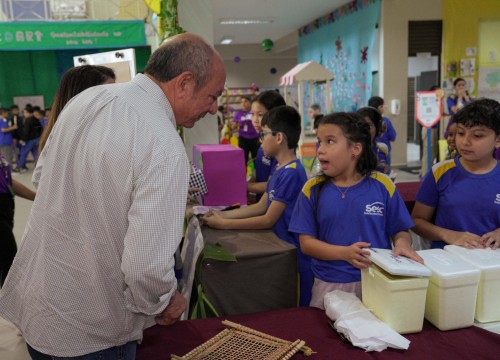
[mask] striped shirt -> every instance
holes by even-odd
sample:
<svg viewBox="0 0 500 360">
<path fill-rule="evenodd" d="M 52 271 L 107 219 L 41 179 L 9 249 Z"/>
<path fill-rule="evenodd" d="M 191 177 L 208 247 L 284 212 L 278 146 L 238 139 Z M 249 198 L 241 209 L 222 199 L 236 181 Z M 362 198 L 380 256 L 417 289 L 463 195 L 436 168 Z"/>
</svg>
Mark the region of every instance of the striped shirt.
<svg viewBox="0 0 500 360">
<path fill-rule="evenodd" d="M 22 243 L 5 284 L 0 293 L 0 315 L 14 323 L 21 331 L 27 343 L 40 352 L 61 357 L 78 356 L 141 339 L 143 329 L 154 324 L 154 316 L 162 312 L 176 289 L 173 256 L 181 238 L 188 182 L 188 161 L 182 141 L 177 133 L 173 111 L 162 90 L 147 76 L 139 74 L 132 82 L 94 87 L 72 99 L 61 114 L 41 155 L 33 176 L 37 194 L 23 237 Z"/>
</svg>

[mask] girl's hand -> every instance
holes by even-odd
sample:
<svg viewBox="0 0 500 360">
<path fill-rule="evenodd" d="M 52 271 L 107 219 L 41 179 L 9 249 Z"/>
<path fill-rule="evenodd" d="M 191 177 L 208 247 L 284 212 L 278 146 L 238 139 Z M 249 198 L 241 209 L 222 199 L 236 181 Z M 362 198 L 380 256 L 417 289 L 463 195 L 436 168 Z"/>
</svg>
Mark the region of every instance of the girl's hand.
<svg viewBox="0 0 500 360">
<path fill-rule="evenodd" d="M 456 245 L 471 249 L 481 248 L 485 248 L 485 244 L 480 236 L 467 232 L 462 232 L 452 231 L 452 236 L 447 236 L 446 242 L 453 245 Z"/>
<path fill-rule="evenodd" d="M 211 209 L 211 210 L 204 215 L 201 219 L 202 219 L 203 223 L 205 223 L 209 226 L 216 229 L 223 229 L 224 222 L 224 218 L 222 214 L 222 212 Z"/>
<path fill-rule="evenodd" d="M 424 261 L 412 247 L 407 245 L 402 242 L 396 242 L 393 252 L 394 256 L 404 256 L 413 260 L 419 263 L 424 264 Z"/>
<path fill-rule="evenodd" d="M 500 228 L 497 229 L 491 232 L 489 232 L 485 234 L 481 237 L 481 242 L 483 243 L 484 247 L 490 247 L 494 250 L 495 250 L 500 247 Z"/>
<path fill-rule="evenodd" d="M 370 247 L 372 244 L 365 242 L 357 242 L 349 246 L 345 247 L 345 255 L 343 260 L 347 261 L 354 266 L 359 269 L 364 269 L 368 267 L 372 262 L 366 257 L 370 255 L 370 252 L 363 249 Z"/>
</svg>

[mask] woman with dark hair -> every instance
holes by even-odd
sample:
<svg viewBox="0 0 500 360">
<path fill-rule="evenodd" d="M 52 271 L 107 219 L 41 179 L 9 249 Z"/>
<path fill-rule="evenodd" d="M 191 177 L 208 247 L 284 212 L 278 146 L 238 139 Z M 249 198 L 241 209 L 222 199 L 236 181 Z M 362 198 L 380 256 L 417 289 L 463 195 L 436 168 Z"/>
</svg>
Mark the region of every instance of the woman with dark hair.
<svg viewBox="0 0 500 360">
<path fill-rule="evenodd" d="M 462 78 L 456 78 L 453 83 L 454 90 L 454 94 L 450 95 L 447 99 L 447 105 L 450 118 L 447 125 L 444 136 L 447 139 L 449 128 L 453 122 L 453 115 L 467 104 L 473 101 L 473 99 L 468 93 L 466 86 L 466 81 Z"/>
<path fill-rule="evenodd" d="M 41 153 L 50 134 L 56 122 L 59 115 L 69 100 L 81 92 L 91 87 L 103 84 L 114 83 L 116 78 L 114 71 L 110 68 L 98 65 L 84 65 L 69 69 L 62 77 L 51 108 L 51 112 L 46 127 L 41 136 L 39 147 L 39 153 Z"/>
</svg>

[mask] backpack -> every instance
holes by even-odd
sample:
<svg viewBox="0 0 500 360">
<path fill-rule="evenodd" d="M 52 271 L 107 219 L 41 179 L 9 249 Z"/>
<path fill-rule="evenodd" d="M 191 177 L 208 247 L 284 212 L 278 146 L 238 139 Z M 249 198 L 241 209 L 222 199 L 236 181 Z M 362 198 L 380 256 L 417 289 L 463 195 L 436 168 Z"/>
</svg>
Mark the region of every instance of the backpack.
<svg viewBox="0 0 500 360">
<path fill-rule="evenodd" d="M 15 196 L 12 185 L 11 168 L 9 163 L 2 154 L 1 156 L 0 154 L 0 194 L 10 194 L 13 196 Z"/>
</svg>

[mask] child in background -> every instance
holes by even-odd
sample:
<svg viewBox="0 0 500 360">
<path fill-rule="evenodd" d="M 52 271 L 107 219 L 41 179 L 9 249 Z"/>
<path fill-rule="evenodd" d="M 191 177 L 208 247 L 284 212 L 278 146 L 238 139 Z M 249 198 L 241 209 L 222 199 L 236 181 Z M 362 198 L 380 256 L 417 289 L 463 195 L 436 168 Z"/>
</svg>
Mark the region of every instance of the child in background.
<svg viewBox="0 0 500 360">
<path fill-rule="evenodd" d="M 312 162 L 308 176 L 308 178 L 312 178 L 314 177 L 322 174 L 321 165 L 321 164 L 318 159 L 317 152 L 317 151 L 319 147 L 319 143 L 316 143 L 316 154 Z M 321 120 L 324 116 L 323 114 L 319 114 L 321 115 L 316 115 L 314 116 L 314 120 L 313 131 L 316 136 L 317 133 L 317 129 Z"/>
<path fill-rule="evenodd" d="M 17 130 L 17 125 L 12 125 L 8 119 L 8 110 L 0 107 L 0 155 L 3 155 L 10 165 L 13 161 L 13 158 L 14 144 L 13 139 L 13 131 Z"/>
<path fill-rule="evenodd" d="M 370 127 L 371 143 L 371 147 L 377 158 L 377 163 L 376 170 L 382 173 L 387 174 L 391 173 L 390 167 L 387 161 L 387 157 L 389 152 L 387 145 L 381 142 L 377 142 L 376 139 L 379 135 L 381 131 L 382 125 L 382 115 L 375 108 L 369 107 L 364 107 L 359 109 L 358 109 L 357 113 L 360 114 Z"/>
<path fill-rule="evenodd" d="M 20 140 L 20 144 L 22 145 L 20 154 L 16 169 L 14 171 L 23 173 L 27 171 L 26 163 L 29 153 L 31 153 L 34 161 L 36 161 L 38 154 L 38 148 L 41 134 L 43 130 L 41 125 L 38 119 L 34 116 L 34 112 L 33 108 L 27 105 L 24 111 L 24 123 L 22 140 Z"/>
<path fill-rule="evenodd" d="M 247 95 L 241 96 L 241 104 L 242 108 L 236 112 L 233 118 L 233 128 L 238 127 L 238 146 L 244 151 L 245 165 L 247 167 L 250 154 L 254 160 L 256 158 L 259 145 L 259 134 L 254 128 L 252 124 L 251 106 L 252 98 Z"/>
<path fill-rule="evenodd" d="M 456 148 L 455 138 L 457 129 L 457 125 L 458 124 L 454 123 L 449 126 L 448 131 L 447 141 L 448 147 L 445 155 L 445 159 L 447 160 L 455 158 L 458 154 Z"/>
<path fill-rule="evenodd" d="M 368 101 L 368 106 L 376 109 L 382 116 L 382 122 L 380 134 L 374 141 L 384 143 L 387 147 L 388 151 L 387 156 L 387 163 L 390 167 L 391 163 L 391 142 L 396 141 L 397 133 L 389 118 L 383 117 L 384 109 L 385 111 L 384 99 L 378 96 L 373 96 Z"/>
<path fill-rule="evenodd" d="M 278 166 L 269 179 L 266 190 L 259 202 L 250 206 L 228 211 L 221 212 L 212 210 L 202 218 L 211 227 L 221 229 L 271 229 L 281 239 L 296 246 L 298 250 L 298 263 L 300 278 L 300 305 L 305 306 L 309 305 L 312 282 L 312 276 L 309 257 L 302 254 L 299 247 L 298 238 L 294 233 L 288 231 L 291 215 L 298 195 L 307 179 L 305 170 L 296 156 L 295 151 L 301 134 L 301 121 L 300 116 L 296 110 L 289 106 L 279 106 L 272 109 L 264 115 L 261 125 L 262 129 L 260 137 L 264 154 L 276 159 Z"/>
<path fill-rule="evenodd" d="M 276 167 L 277 163 L 275 159 L 264 154 L 262 146 L 259 147 L 254 165 L 255 167 L 255 182 L 249 182 L 247 185 L 247 191 L 257 194 L 256 200 L 259 201 L 265 191 L 269 177 Z M 252 124 L 257 132 L 261 133 L 261 122 L 264 115 L 270 110 L 278 106 L 282 106 L 286 105 L 285 101 L 281 95 L 276 90 L 270 90 L 261 93 L 254 99 L 251 106 Z"/>
<path fill-rule="evenodd" d="M 459 156 L 436 164 L 424 178 L 416 197 L 416 202 L 412 214 L 415 224 L 414 231 L 419 235 L 432 241 L 431 248 L 442 248 L 449 243 L 469 248 L 480 248 L 491 247 L 496 250 L 500 245 L 500 164 L 492 155 L 500 145 L 500 105 L 496 100 L 482 99 L 467 104 L 452 117 L 457 127 L 455 139 L 456 146 Z"/>
<path fill-rule="evenodd" d="M 373 171 L 377 163 L 375 156 L 371 150 L 372 139 L 369 126 L 359 114 L 341 112 L 325 116 L 320 122 L 317 134 L 319 144 L 318 155 L 324 175 L 309 180 L 304 186 L 299 196 L 293 213 L 289 230 L 298 234 L 302 252 L 312 257 L 312 269 L 315 276 L 310 306 L 324 308 L 323 300 L 325 294 L 336 289 L 354 293 L 361 299 L 360 269 L 368 268 L 370 261 L 365 255 L 370 254 L 364 249 L 370 247 L 391 249 L 391 239 L 394 244 L 394 255 L 403 255 L 422 263 L 420 256 L 411 248 L 412 240 L 408 230 L 414 225 L 404 203 L 391 180 L 386 175 Z"/>
<path fill-rule="evenodd" d="M 315 128 L 315 122 L 316 116 L 320 115 L 322 116 L 323 114 L 321 108 L 319 104 L 311 104 L 308 109 L 308 113 L 310 121 L 310 126 L 313 131 L 317 126 Z"/>
<path fill-rule="evenodd" d="M 36 119 L 38 119 L 39 122 L 42 127 L 42 132 L 46 127 L 48 122 L 48 118 L 45 115 L 45 111 L 39 108 L 38 109 L 34 109 L 34 110 L 33 114 Z"/>
</svg>

